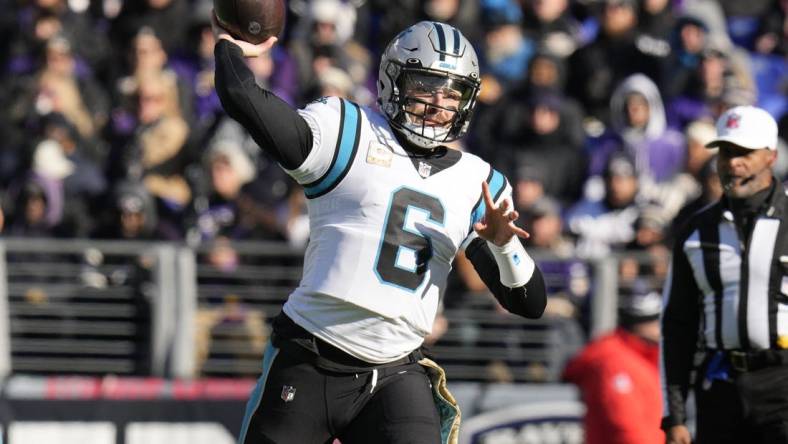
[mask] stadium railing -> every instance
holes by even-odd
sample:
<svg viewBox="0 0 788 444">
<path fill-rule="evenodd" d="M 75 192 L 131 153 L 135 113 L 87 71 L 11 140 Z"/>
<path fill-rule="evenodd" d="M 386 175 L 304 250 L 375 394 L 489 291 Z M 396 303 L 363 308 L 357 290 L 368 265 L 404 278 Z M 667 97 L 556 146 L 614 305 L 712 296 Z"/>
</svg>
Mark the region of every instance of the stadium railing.
<svg viewBox="0 0 788 444">
<path fill-rule="evenodd" d="M 84 240 L 0 238 L 0 378 L 12 374 L 65 374 L 149 376 L 172 378 L 215 377 L 257 377 L 270 323 L 301 277 L 303 252 L 278 242 L 250 242 L 206 245 L 193 248 L 176 243 Z M 462 294 L 463 304 L 448 305 L 443 313 L 450 327 L 430 348 L 456 381 L 557 382 L 564 362 L 589 338 L 610 330 L 616 323 L 616 298 L 618 293 L 620 256 L 610 255 L 594 261 L 560 258 L 541 252 L 531 252 L 537 262 L 546 264 L 544 270 L 551 296 L 569 294 L 580 314 L 572 317 L 549 315 L 539 320 L 527 320 L 502 312 L 489 294 Z M 576 263 L 586 270 L 582 283 L 576 282 Z M 645 262 L 649 258 L 635 255 L 637 261 Z"/>
</svg>

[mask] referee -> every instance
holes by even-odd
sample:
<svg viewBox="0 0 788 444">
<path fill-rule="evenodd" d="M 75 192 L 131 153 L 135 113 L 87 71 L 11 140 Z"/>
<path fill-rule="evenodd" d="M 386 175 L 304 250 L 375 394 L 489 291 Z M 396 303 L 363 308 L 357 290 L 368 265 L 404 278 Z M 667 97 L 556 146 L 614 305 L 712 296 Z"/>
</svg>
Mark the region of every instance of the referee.
<svg viewBox="0 0 788 444">
<path fill-rule="evenodd" d="M 690 444 L 691 437 L 686 425 L 685 403 L 690 385 L 695 391 L 697 410 L 697 443 L 788 443 L 788 228 L 788 199 L 785 188 L 773 175 L 772 169 L 777 159 L 777 124 L 765 110 L 743 105 L 726 111 L 717 121 L 717 138 L 706 146 L 719 148 L 718 171 L 724 191 L 722 199 L 693 215 L 679 235 L 674 247 L 671 269 L 665 288 L 665 305 L 663 313 L 662 371 L 664 396 L 662 428 L 666 431 L 668 444 Z"/>
</svg>

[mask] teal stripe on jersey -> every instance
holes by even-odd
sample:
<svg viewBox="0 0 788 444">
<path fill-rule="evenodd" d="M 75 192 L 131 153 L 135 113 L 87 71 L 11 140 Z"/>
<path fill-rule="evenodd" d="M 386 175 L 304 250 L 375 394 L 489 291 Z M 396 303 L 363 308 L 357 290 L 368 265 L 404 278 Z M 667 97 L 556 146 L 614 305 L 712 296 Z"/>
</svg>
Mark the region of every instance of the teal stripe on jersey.
<svg viewBox="0 0 788 444">
<path fill-rule="evenodd" d="M 490 188 L 490 192 L 493 198 L 493 202 L 497 202 L 501 196 L 505 189 L 507 181 L 504 175 L 496 170 L 493 170 L 493 177 L 489 184 Z"/>
<path fill-rule="evenodd" d="M 315 182 L 304 186 L 306 198 L 316 198 L 332 190 L 348 172 L 355 156 L 358 147 L 361 121 L 360 115 L 360 111 L 357 105 L 342 99 L 342 114 L 338 138 L 338 142 L 334 159 L 327 173 L 320 179 Z"/>
<path fill-rule="evenodd" d="M 242 424 L 242 428 L 238 440 L 238 444 L 244 444 L 252 416 L 258 408 L 262 398 L 268 375 L 273 363 L 279 352 L 279 349 L 273 346 L 269 339 L 264 355 L 262 374 L 251 394 L 247 403 L 245 415 Z"/>
<path fill-rule="evenodd" d="M 494 169 L 491 169 L 491 173 L 487 180 L 491 195 L 493 198 L 493 202 L 495 202 L 499 199 L 505 188 L 506 184 L 506 180 L 503 174 Z M 472 213 L 471 222 L 471 230 L 473 225 L 473 224 L 481 220 L 486 212 L 486 205 L 482 196 Z"/>
<path fill-rule="evenodd" d="M 446 44 L 446 39 L 443 27 L 440 23 L 432 22 L 437 32 L 439 47 L 438 51 L 440 55 L 439 58 L 440 62 L 445 60 Z"/>
</svg>

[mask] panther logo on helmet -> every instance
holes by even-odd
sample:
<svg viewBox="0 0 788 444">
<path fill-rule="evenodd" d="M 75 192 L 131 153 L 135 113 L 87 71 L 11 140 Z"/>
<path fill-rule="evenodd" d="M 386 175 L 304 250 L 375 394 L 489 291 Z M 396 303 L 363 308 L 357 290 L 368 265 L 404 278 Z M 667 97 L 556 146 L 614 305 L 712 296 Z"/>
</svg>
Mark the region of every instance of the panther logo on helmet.
<svg viewBox="0 0 788 444">
<path fill-rule="evenodd" d="M 444 143 L 450 142 L 463 136 L 467 131 L 480 88 L 480 78 L 478 58 L 470 42 L 454 27 L 437 22 L 423 21 L 404 30 L 389 43 L 381 58 L 378 85 L 378 104 L 392 127 L 411 144 L 422 149 L 433 149 Z"/>
</svg>

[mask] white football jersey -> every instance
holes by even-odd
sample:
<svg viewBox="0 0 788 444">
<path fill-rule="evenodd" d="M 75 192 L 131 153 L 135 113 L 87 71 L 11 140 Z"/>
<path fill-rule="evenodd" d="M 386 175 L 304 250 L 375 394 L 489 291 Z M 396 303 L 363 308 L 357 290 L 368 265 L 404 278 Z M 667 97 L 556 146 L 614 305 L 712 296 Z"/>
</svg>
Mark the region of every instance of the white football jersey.
<svg viewBox="0 0 788 444">
<path fill-rule="evenodd" d="M 451 150 L 438 159 L 421 159 L 409 156 L 396 140 L 385 118 L 375 111 L 338 98 L 324 98 L 312 103 L 300 112 L 312 130 L 314 142 L 311 152 L 300 167 L 287 172 L 303 186 L 307 197 L 311 230 L 302 279 L 284 306 L 284 311 L 297 323 L 318 337 L 359 358 L 371 362 L 387 362 L 405 355 L 421 345 L 424 336 L 430 332 L 455 254 L 464 242 L 476 235 L 471 226 L 485 214 L 481 183 L 487 181 L 495 201 L 510 198 L 511 188 L 503 175 L 475 155 Z"/>
</svg>

